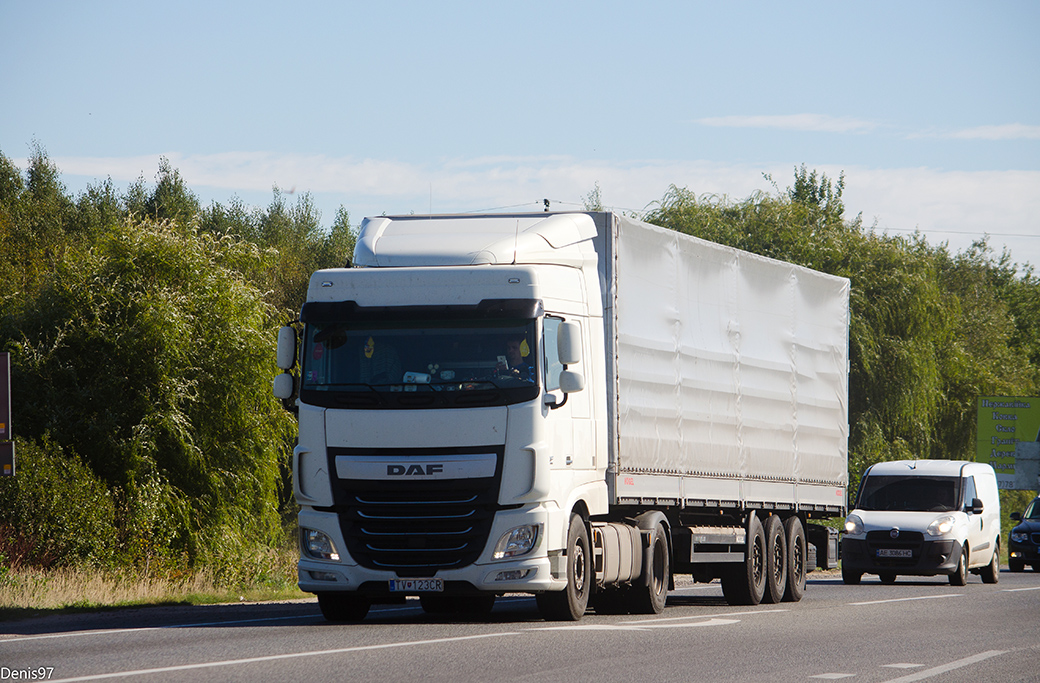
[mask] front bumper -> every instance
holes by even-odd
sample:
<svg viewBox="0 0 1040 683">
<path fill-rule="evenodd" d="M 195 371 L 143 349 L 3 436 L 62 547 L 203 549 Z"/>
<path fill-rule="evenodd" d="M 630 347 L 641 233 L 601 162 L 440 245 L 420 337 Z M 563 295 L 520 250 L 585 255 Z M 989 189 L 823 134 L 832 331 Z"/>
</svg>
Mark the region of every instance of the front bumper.
<svg viewBox="0 0 1040 683">
<path fill-rule="evenodd" d="M 463 567 L 438 570 L 433 576 L 444 581 L 444 595 L 471 595 L 480 593 L 539 592 L 562 589 L 566 584 L 565 579 L 553 578 L 553 568 L 547 552 L 548 516 L 544 508 L 536 507 L 517 510 L 499 511 L 494 520 L 488 543 L 477 562 Z M 349 591 L 362 593 L 374 601 L 397 599 L 408 593 L 390 593 L 389 582 L 394 579 L 431 577 L 400 574 L 392 570 L 371 569 L 359 565 L 347 552 L 337 514 L 304 508 L 299 515 L 299 527 L 323 532 L 332 540 L 339 554 L 339 561 L 315 559 L 303 554 L 298 563 L 298 581 L 301 590 L 313 593 Z M 526 524 L 541 524 L 541 532 L 535 548 L 527 554 L 516 559 L 493 560 L 491 554 L 498 539 L 512 528 Z"/>
<path fill-rule="evenodd" d="M 877 574 L 884 573 L 922 576 L 949 575 L 956 572 L 962 552 L 962 543 L 952 539 L 925 540 L 910 546 L 903 544 L 898 547 L 889 548 L 884 545 L 862 539 L 851 539 L 845 536 L 841 542 L 841 559 L 843 568 L 857 572 Z M 894 549 L 911 551 L 911 557 L 884 557 L 885 551 Z"/>
<path fill-rule="evenodd" d="M 1040 566 L 1040 547 L 1030 542 L 1016 542 L 1009 539 L 1008 550 L 1008 554 L 1009 560 L 1033 566 Z"/>
</svg>

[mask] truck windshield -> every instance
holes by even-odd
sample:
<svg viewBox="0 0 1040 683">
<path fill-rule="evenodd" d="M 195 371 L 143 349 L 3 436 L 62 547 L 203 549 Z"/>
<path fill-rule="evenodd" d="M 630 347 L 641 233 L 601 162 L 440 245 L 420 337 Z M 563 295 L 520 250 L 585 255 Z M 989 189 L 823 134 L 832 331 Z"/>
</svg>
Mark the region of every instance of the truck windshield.
<svg viewBox="0 0 1040 683">
<path fill-rule="evenodd" d="M 863 510 L 874 511 L 923 511 L 944 512 L 958 509 L 960 477 L 890 476 L 870 475 L 863 482 L 857 507 Z"/>
<path fill-rule="evenodd" d="M 539 393 L 536 371 L 538 352 L 535 320 L 526 319 L 470 319 L 459 320 L 389 320 L 350 322 L 316 322 L 307 324 L 303 354 L 301 400 L 306 403 L 331 407 L 364 408 L 427 408 L 509 404 L 534 399 Z"/>
</svg>

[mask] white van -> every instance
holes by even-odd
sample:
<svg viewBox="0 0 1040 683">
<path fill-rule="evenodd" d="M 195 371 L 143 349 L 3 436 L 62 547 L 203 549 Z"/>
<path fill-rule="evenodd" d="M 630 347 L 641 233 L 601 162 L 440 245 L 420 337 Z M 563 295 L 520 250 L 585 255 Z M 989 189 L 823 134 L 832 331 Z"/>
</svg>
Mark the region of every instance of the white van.
<svg viewBox="0 0 1040 683">
<path fill-rule="evenodd" d="M 964 461 L 917 460 L 876 463 L 864 473 L 856 504 L 847 518 L 841 546 L 842 577 L 845 584 L 858 584 L 864 573 L 878 574 L 883 583 L 893 583 L 898 575 L 932 576 L 947 574 L 952 585 L 965 585 L 968 572 L 979 574 L 985 583 L 997 583 L 999 576 L 1000 508 L 998 488 L 993 468 L 989 465 Z"/>
</svg>

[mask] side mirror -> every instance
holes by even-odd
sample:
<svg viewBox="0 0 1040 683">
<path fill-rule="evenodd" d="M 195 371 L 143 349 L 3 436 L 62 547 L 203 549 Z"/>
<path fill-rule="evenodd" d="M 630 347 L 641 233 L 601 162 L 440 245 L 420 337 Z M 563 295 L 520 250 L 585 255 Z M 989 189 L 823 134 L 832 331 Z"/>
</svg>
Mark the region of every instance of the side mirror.
<svg viewBox="0 0 1040 683">
<path fill-rule="evenodd" d="M 289 326 L 284 326 L 279 329 L 277 345 L 276 359 L 277 367 L 283 370 L 287 370 L 293 367 L 295 363 L 296 351 L 296 334 L 294 329 Z"/>
<path fill-rule="evenodd" d="M 583 390 L 585 385 L 584 376 L 579 372 L 567 370 L 563 370 L 560 374 L 559 379 L 560 390 L 565 394 L 578 392 Z"/>
<path fill-rule="evenodd" d="M 557 343 L 558 349 L 558 355 L 560 363 L 567 365 L 580 363 L 581 359 L 581 329 L 578 323 L 570 321 L 566 321 L 560 324 Z"/>
<path fill-rule="evenodd" d="M 983 503 L 981 499 L 975 498 L 972 501 L 970 506 L 966 506 L 966 511 L 970 512 L 974 514 L 981 514 L 984 508 Z"/>
<path fill-rule="evenodd" d="M 295 387 L 295 381 L 293 376 L 289 372 L 278 374 L 273 381 L 273 393 L 275 397 L 284 401 L 292 397 Z"/>
<path fill-rule="evenodd" d="M 1014 512 L 1010 513 L 1009 518 L 1010 520 L 1018 522 L 1022 521 L 1022 517 L 1021 513 L 1016 511 L 1017 512 Z"/>
</svg>

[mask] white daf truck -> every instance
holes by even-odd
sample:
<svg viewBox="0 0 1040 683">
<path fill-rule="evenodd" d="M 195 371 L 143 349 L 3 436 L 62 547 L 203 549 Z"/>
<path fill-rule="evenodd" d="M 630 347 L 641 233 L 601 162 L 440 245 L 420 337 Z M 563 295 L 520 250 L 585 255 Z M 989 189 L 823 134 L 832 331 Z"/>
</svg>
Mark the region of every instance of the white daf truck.
<svg viewBox="0 0 1040 683">
<path fill-rule="evenodd" d="M 298 412 L 299 438 L 292 461 L 301 543 L 299 586 L 317 595 L 323 615 L 333 622 L 362 620 L 371 605 L 418 596 L 427 612 L 487 612 L 501 593 L 532 593 L 544 618 L 577 621 L 590 606 L 600 613 L 660 613 L 676 573 L 704 582 L 718 578 L 731 605 L 800 600 L 813 566 L 836 566 L 836 534 L 810 520 L 845 516 L 847 482 L 849 281 L 708 242 L 608 212 L 546 214 L 375 217 L 362 223 L 351 267 L 315 272 L 298 323 L 280 331 L 275 394 Z"/>
</svg>

